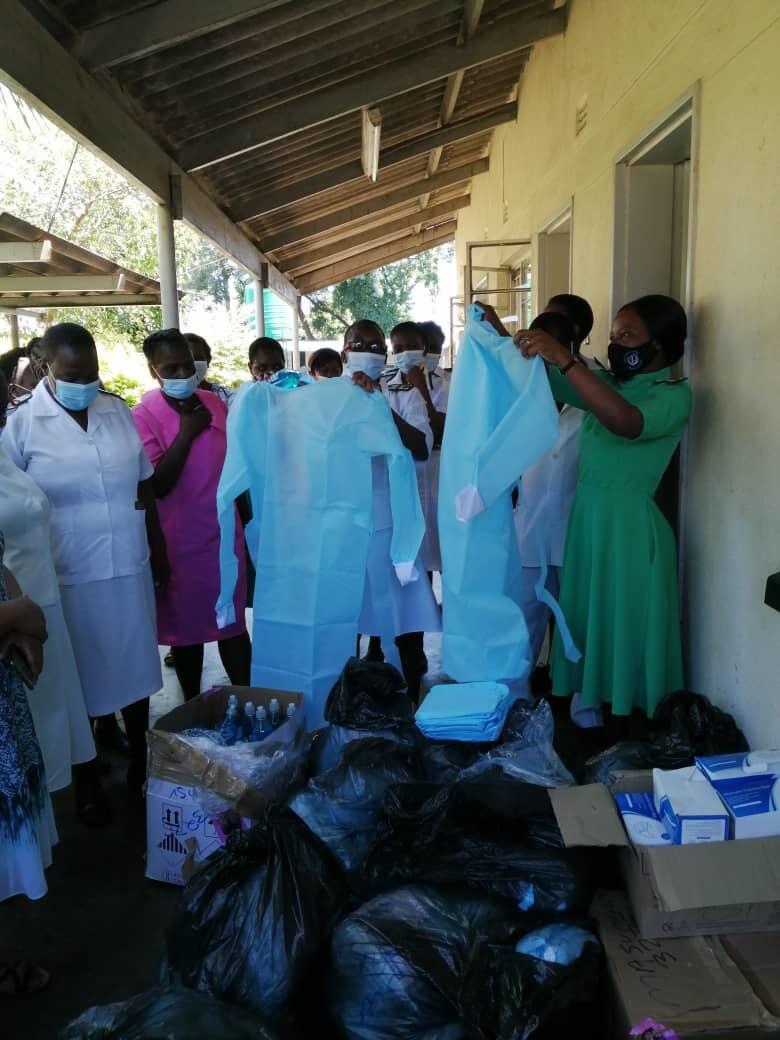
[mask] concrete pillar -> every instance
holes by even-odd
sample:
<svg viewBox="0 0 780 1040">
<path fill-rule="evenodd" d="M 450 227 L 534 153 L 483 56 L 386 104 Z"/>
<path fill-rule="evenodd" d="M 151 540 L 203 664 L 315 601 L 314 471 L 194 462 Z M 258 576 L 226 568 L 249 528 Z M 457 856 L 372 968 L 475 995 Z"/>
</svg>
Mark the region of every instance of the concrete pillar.
<svg viewBox="0 0 780 1040">
<path fill-rule="evenodd" d="M 256 335 L 257 338 L 265 336 L 264 288 L 262 281 L 258 278 L 255 278 L 253 283 L 254 289 L 254 307 L 255 313 Z"/>
<path fill-rule="evenodd" d="M 303 363 L 300 359 L 299 352 L 299 314 L 300 298 L 296 297 L 295 303 L 292 306 L 292 338 L 293 368 L 299 368 Z"/>
<path fill-rule="evenodd" d="M 170 206 L 160 203 L 157 209 L 157 231 L 159 274 L 163 320 L 163 328 L 179 328 L 180 323 L 179 315 L 174 232 L 174 224 Z"/>
<path fill-rule="evenodd" d="M 10 313 L 8 316 L 10 329 L 11 347 L 14 350 L 18 349 L 20 345 L 19 329 L 18 316 L 14 313 Z"/>
</svg>

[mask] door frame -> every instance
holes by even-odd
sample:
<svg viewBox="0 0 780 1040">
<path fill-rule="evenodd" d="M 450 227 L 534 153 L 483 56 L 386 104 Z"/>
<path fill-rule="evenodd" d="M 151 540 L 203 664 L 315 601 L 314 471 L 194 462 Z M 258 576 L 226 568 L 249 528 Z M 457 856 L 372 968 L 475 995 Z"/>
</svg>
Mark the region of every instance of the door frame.
<svg viewBox="0 0 780 1040">
<path fill-rule="evenodd" d="M 685 271 L 685 293 L 680 302 L 685 309 L 688 321 L 688 333 L 681 374 L 694 386 L 692 358 L 696 343 L 695 317 L 693 307 L 695 279 L 695 251 L 697 236 L 698 188 L 700 155 L 701 97 L 701 80 L 697 81 L 627 146 L 616 154 L 613 163 L 615 174 L 612 239 L 613 245 L 612 280 L 610 291 L 610 318 L 623 300 L 618 300 L 618 292 L 626 266 L 625 235 L 619 235 L 621 217 L 626 211 L 628 192 L 628 168 L 687 120 L 691 121 L 690 162 L 690 186 L 688 204 L 688 238 Z M 684 562 L 687 554 L 689 463 L 689 438 L 691 426 L 695 419 L 695 410 L 681 440 L 680 453 L 678 532 L 678 582 L 680 601 L 685 603 L 685 573 Z"/>
<path fill-rule="evenodd" d="M 538 276 L 534 279 L 533 294 L 535 313 L 539 313 L 543 304 L 549 297 L 548 287 L 544 283 L 546 236 L 555 232 L 564 222 L 569 221 L 569 254 L 568 289 L 570 293 L 573 282 L 574 228 L 574 199 L 572 195 L 565 206 L 539 228 L 536 235 L 536 269 Z"/>
</svg>

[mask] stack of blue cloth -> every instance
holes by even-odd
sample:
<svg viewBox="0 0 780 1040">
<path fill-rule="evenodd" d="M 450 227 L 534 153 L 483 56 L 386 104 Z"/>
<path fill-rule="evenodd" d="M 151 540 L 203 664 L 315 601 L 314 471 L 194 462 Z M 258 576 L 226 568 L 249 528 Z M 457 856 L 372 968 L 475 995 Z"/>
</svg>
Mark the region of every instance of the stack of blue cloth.
<svg viewBox="0 0 780 1040">
<path fill-rule="evenodd" d="M 514 697 L 506 685 L 494 682 L 457 683 L 433 686 L 415 716 L 417 726 L 424 735 L 432 739 L 471 742 L 492 742 L 498 740 L 503 730 Z"/>
</svg>

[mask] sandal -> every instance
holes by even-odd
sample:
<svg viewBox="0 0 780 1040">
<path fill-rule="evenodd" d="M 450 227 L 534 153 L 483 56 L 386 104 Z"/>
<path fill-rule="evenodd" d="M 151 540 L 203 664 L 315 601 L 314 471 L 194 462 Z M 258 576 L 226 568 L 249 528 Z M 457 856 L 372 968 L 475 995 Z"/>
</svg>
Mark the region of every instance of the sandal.
<svg viewBox="0 0 780 1040">
<path fill-rule="evenodd" d="M 0 965 L 0 997 L 11 997 L 15 998 L 31 996 L 45 989 L 51 981 L 50 973 L 38 965 L 22 961 L 9 965 Z"/>
</svg>

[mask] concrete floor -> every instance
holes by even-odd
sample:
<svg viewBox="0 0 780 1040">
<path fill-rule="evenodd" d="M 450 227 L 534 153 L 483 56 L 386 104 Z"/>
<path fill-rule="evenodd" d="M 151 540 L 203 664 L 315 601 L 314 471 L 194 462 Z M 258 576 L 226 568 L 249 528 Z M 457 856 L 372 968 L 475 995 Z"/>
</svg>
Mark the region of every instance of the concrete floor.
<svg viewBox="0 0 780 1040">
<path fill-rule="evenodd" d="M 105 780 L 116 814 L 112 825 L 102 831 L 85 828 L 76 817 L 70 789 L 56 794 L 54 802 L 60 838 L 48 876 L 49 894 L 37 903 L 20 898 L 0 904 L 0 963 L 25 959 L 41 964 L 53 973 L 51 986 L 38 996 L 24 1000 L 3 1000 L 0 1010 L 0 1037 L 4 1040 L 55 1040 L 60 1030 L 88 1006 L 125 999 L 157 981 L 166 928 L 180 889 L 144 879 L 145 833 L 144 813 L 130 807 L 124 792 L 125 762 L 115 755 L 100 753 L 112 770 Z M 151 700 L 152 722 L 182 700 L 173 671 L 164 668 L 164 689 Z M 203 688 L 227 682 L 215 646 L 206 649 Z M 441 670 L 441 637 L 427 637 L 426 648 L 430 665 L 429 680 Z"/>
</svg>

